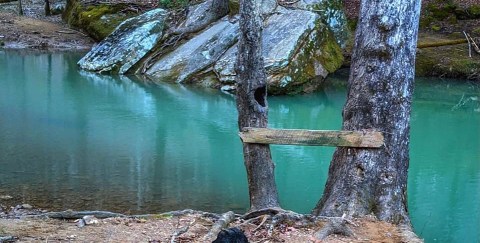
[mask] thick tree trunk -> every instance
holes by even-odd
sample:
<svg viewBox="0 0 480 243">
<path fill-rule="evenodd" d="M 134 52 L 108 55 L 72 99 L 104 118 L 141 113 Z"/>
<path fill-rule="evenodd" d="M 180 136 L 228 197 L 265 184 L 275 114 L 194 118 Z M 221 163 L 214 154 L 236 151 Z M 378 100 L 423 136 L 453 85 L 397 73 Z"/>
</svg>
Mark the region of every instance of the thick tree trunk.
<svg viewBox="0 0 480 243">
<path fill-rule="evenodd" d="M 384 133 L 385 145 L 379 149 L 349 148 L 338 148 L 335 152 L 330 167 L 324 194 L 314 210 L 313 214 L 329 216 L 341 216 L 345 213 L 350 216 L 361 216 L 373 213 L 381 220 L 397 223 L 409 223 L 407 207 L 407 173 L 409 162 L 409 124 L 414 75 L 414 66 L 420 6 L 420 0 L 395 0 L 389 1 L 363 0 L 356 35 L 350 75 L 348 97 L 343 112 L 343 130 L 373 129 Z"/>
<path fill-rule="evenodd" d="M 242 132 L 243 127 L 259 127 L 263 128 L 267 127 L 268 119 L 268 111 L 266 77 L 262 56 L 261 35 L 262 23 L 259 14 L 259 10 L 255 0 L 244 0 L 240 2 L 240 26 L 239 49 L 236 68 L 237 78 L 237 98 L 238 120 L 239 128 Z M 247 172 L 250 198 L 250 211 L 279 206 L 278 197 L 274 176 L 274 165 L 271 158 L 269 145 L 263 144 L 254 144 L 244 143 L 243 146 L 244 159 Z"/>
</svg>

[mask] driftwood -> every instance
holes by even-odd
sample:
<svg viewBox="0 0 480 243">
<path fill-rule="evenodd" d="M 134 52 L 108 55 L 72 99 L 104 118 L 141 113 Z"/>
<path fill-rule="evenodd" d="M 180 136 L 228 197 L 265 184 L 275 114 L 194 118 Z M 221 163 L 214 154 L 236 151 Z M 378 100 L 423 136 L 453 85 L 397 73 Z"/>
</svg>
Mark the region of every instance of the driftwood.
<svg viewBox="0 0 480 243">
<path fill-rule="evenodd" d="M 222 215 L 212 227 L 210 231 L 204 236 L 203 241 L 206 242 L 211 242 L 216 238 L 220 231 L 228 226 L 228 224 L 234 220 L 235 216 L 234 212 L 230 211 L 229 212 L 222 214 Z"/>
</svg>

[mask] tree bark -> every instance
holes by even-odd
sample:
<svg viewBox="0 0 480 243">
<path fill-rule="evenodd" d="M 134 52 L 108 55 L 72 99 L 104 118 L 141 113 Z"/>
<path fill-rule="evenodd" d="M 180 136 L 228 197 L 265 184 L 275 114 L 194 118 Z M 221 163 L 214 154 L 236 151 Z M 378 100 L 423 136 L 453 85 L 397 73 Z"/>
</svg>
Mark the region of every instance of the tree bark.
<svg viewBox="0 0 480 243">
<path fill-rule="evenodd" d="M 45 0 L 45 8 L 44 6 L 45 10 L 45 14 L 46 16 L 50 16 L 51 15 L 50 6 L 50 2 L 49 0 Z"/>
<path fill-rule="evenodd" d="M 23 9 L 22 0 L 18 0 L 19 15 L 23 16 L 24 14 Z"/>
<path fill-rule="evenodd" d="M 263 128 L 267 127 L 268 119 L 267 87 L 262 52 L 262 37 L 261 33 L 262 27 L 262 22 L 259 15 L 258 4 L 253 0 L 242 0 L 240 3 L 240 32 L 236 70 L 237 76 L 237 96 L 238 124 L 241 132 L 245 127 L 258 127 Z M 263 144 L 255 144 L 243 143 L 243 151 L 245 164 L 247 172 L 250 201 L 250 211 L 254 211 L 266 208 L 275 207 L 279 207 L 278 195 L 274 177 L 274 165 L 271 157 L 269 145 Z"/>
<path fill-rule="evenodd" d="M 330 167 L 324 194 L 313 211 L 315 215 L 340 216 L 345 213 L 349 216 L 362 216 L 373 213 L 381 220 L 399 224 L 410 224 L 407 208 L 407 172 L 409 164 L 409 140 L 411 100 L 414 76 L 414 67 L 420 7 L 420 0 L 394 0 L 390 1 L 372 0 L 362 0 L 359 22 L 356 34 L 348 87 L 348 96 L 343 112 L 343 130 L 355 130 L 372 129 L 382 132 L 384 136 L 384 146 L 379 149 L 351 148 L 338 148 L 335 152 Z"/>
</svg>

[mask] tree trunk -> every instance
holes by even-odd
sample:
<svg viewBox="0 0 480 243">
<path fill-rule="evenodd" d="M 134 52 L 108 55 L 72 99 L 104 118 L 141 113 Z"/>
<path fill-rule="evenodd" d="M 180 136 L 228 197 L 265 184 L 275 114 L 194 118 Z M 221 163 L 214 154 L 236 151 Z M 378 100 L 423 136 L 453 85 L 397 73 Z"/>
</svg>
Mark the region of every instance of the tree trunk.
<svg viewBox="0 0 480 243">
<path fill-rule="evenodd" d="M 259 10 L 255 0 L 242 0 L 240 3 L 240 18 L 239 23 L 241 32 L 239 39 L 237 62 L 236 70 L 237 76 L 237 98 L 238 120 L 240 132 L 245 127 L 259 127 L 263 128 L 267 127 L 268 119 L 268 111 L 266 77 L 262 54 L 261 38 L 262 22 L 259 15 Z M 243 149 L 244 159 L 247 172 L 250 201 L 250 211 L 254 211 L 271 207 L 279 207 L 278 196 L 274 176 L 274 165 L 271 158 L 269 145 L 263 144 L 255 144 L 243 143 Z"/>
<path fill-rule="evenodd" d="M 49 0 L 45 0 L 45 14 L 46 16 L 50 16 L 51 15 L 50 6 L 50 2 Z"/>
<path fill-rule="evenodd" d="M 18 0 L 19 15 L 22 15 L 20 16 L 24 15 L 22 3 L 22 0 Z"/>
<path fill-rule="evenodd" d="M 373 129 L 384 133 L 384 147 L 377 149 L 353 148 L 338 148 L 335 152 L 330 167 L 324 194 L 313 211 L 315 215 L 340 216 L 345 213 L 349 216 L 362 216 L 372 213 L 382 220 L 394 223 L 410 223 L 407 208 L 407 173 L 409 162 L 409 124 L 414 75 L 414 67 L 420 7 L 420 0 L 395 0 L 389 1 L 363 0 L 356 35 L 348 88 L 348 96 L 343 112 L 343 130 L 354 130 Z"/>
</svg>

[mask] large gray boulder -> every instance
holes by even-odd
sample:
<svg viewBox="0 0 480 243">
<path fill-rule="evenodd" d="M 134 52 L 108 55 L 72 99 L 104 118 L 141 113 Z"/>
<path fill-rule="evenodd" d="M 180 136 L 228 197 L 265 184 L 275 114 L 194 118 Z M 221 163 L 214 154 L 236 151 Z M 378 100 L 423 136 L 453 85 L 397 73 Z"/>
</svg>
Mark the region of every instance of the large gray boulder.
<svg viewBox="0 0 480 243">
<path fill-rule="evenodd" d="M 151 50 L 161 38 L 164 30 L 165 23 L 165 19 L 167 15 L 167 11 L 160 9 L 155 9 L 133 18 L 126 20 L 117 27 L 114 32 L 97 45 L 85 56 L 77 64 L 83 69 L 96 72 L 107 72 L 123 74 L 125 73 Z"/>
<path fill-rule="evenodd" d="M 289 6 L 293 8 L 307 10 L 312 11 L 318 13 L 324 23 L 327 24 L 331 31 L 333 31 L 335 37 L 337 41 L 343 49 L 345 47 L 347 42 L 350 37 L 351 33 L 347 24 L 347 19 L 343 7 L 343 0 L 298 0 Z"/>
<path fill-rule="evenodd" d="M 267 73 L 267 82 L 269 86 L 269 93 L 275 94 L 294 93 L 308 91 L 318 86 L 328 73 L 335 71 L 342 64 L 343 58 L 340 47 L 339 47 L 328 28 L 320 21 L 320 16 L 312 12 L 303 10 L 292 10 L 280 9 L 278 14 L 274 14 L 267 20 L 266 25 L 263 31 L 263 38 L 262 42 L 264 62 Z M 237 44 L 226 52 L 216 63 L 214 67 L 214 71 L 222 85 L 230 85 L 234 83 L 235 79 L 235 66 L 237 51 Z"/>
<path fill-rule="evenodd" d="M 237 42 L 239 32 L 238 23 L 232 22 L 225 18 L 220 20 L 210 27 L 155 62 L 153 66 L 145 72 L 153 81 L 173 81 L 180 83 L 187 81 L 212 64 L 230 47 Z"/>
</svg>

